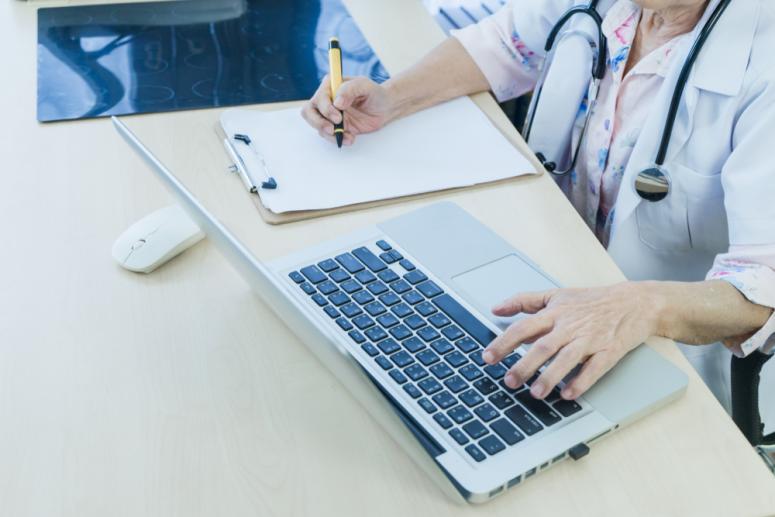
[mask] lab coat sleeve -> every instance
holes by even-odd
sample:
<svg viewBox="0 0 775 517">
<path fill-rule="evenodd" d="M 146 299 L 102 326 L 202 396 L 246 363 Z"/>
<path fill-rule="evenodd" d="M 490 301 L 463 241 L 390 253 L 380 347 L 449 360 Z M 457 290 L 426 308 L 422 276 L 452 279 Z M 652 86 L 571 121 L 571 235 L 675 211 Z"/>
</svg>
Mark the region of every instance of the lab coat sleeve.
<svg viewBox="0 0 775 517">
<path fill-rule="evenodd" d="M 463 45 L 489 82 L 491 90 L 500 102 L 517 97 L 533 89 L 538 79 L 540 66 L 544 58 L 544 46 L 549 32 L 562 13 L 573 5 L 573 1 L 563 0 L 513 0 L 497 12 L 475 24 L 460 30 L 452 31 L 452 35 Z"/>
</svg>

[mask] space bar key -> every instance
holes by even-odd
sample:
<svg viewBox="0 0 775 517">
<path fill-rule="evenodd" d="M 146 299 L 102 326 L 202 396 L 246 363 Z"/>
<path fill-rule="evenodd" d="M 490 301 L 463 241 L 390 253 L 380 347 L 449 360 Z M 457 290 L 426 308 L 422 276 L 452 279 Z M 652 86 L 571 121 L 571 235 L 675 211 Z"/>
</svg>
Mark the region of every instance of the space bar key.
<svg viewBox="0 0 775 517">
<path fill-rule="evenodd" d="M 432 302 L 457 324 L 483 346 L 487 346 L 496 336 L 491 330 L 484 325 L 473 315 L 448 294 L 444 294 L 434 298 Z"/>
</svg>

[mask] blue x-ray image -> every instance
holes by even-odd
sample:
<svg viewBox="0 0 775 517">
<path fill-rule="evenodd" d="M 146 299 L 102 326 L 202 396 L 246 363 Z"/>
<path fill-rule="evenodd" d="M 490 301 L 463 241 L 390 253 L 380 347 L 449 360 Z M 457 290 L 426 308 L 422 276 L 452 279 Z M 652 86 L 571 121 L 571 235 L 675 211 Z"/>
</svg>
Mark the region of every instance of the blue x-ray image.
<svg viewBox="0 0 775 517">
<path fill-rule="evenodd" d="M 38 119 L 43 122 L 118 115 L 299 100 L 311 97 L 328 68 L 327 53 L 329 36 L 338 36 L 343 52 L 343 66 L 345 75 L 367 75 L 379 83 L 388 78 L 387 73 L 340 0 L 184 0 L 142 3 L 44 8 L 38 11 Z"/>
</svg>

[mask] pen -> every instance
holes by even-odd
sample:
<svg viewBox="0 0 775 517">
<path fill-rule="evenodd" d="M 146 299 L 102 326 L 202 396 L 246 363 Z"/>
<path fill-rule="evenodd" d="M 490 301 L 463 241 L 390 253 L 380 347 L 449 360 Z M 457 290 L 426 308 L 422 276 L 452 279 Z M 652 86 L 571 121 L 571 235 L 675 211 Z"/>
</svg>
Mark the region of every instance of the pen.
<svg viewBox="0 0 775 517">
<path fill-rule="evenodd" d="M 329 59 L 331 99 L 332 103 L 336 97 L 337 92 L 342 82 L 342 57 L 338 39 L 335 36 L 329 39 Z M 334 133 L 338 147 L 341 148 L 342 146 L 344 131 L 344 115 L 342 111 L 342 120 L 334 126 Z"/>
<path fill-rule="evenodd" d="M 224 139 L 224 144 L 234 163 L 231 170 L 239 175 L 249 193 L 257 193 L 257 189 L 247 174 L 243 166 L 241 158 L 237 154 L 228 139 Z"/>
</svg>

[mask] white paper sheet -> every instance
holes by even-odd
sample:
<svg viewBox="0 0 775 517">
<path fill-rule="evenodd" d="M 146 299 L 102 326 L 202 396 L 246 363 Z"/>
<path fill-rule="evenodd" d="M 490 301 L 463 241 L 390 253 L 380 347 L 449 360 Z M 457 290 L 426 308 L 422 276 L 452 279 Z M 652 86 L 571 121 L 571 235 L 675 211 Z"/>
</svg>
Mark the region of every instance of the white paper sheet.
<svg viewBox="0 0 775 517">
<path fill-rule="evenodd" d="M 323 209 L 477 184 L 528 174 L 535 174 L 533 166 L 514 148 L 470 99 L 465 96 L 399 120 L 372 134 L 358 136 L 354 144 L 341 149 L 320 137 L 302 118 L 298 108 L 270 111 L 236 109 L 227 111 L 222 115 L 221 124 L 246 166 L 256 179 L 266 177 L 256 152 L 263 155 L 267 167 L 279 185 L 276 190 L 258 189 L 264 207 L 276 213 L 305 210 Z M 253 149 L 231 138 L 238 133 L 246 134 L 251 138 Z"/>
</svg>

